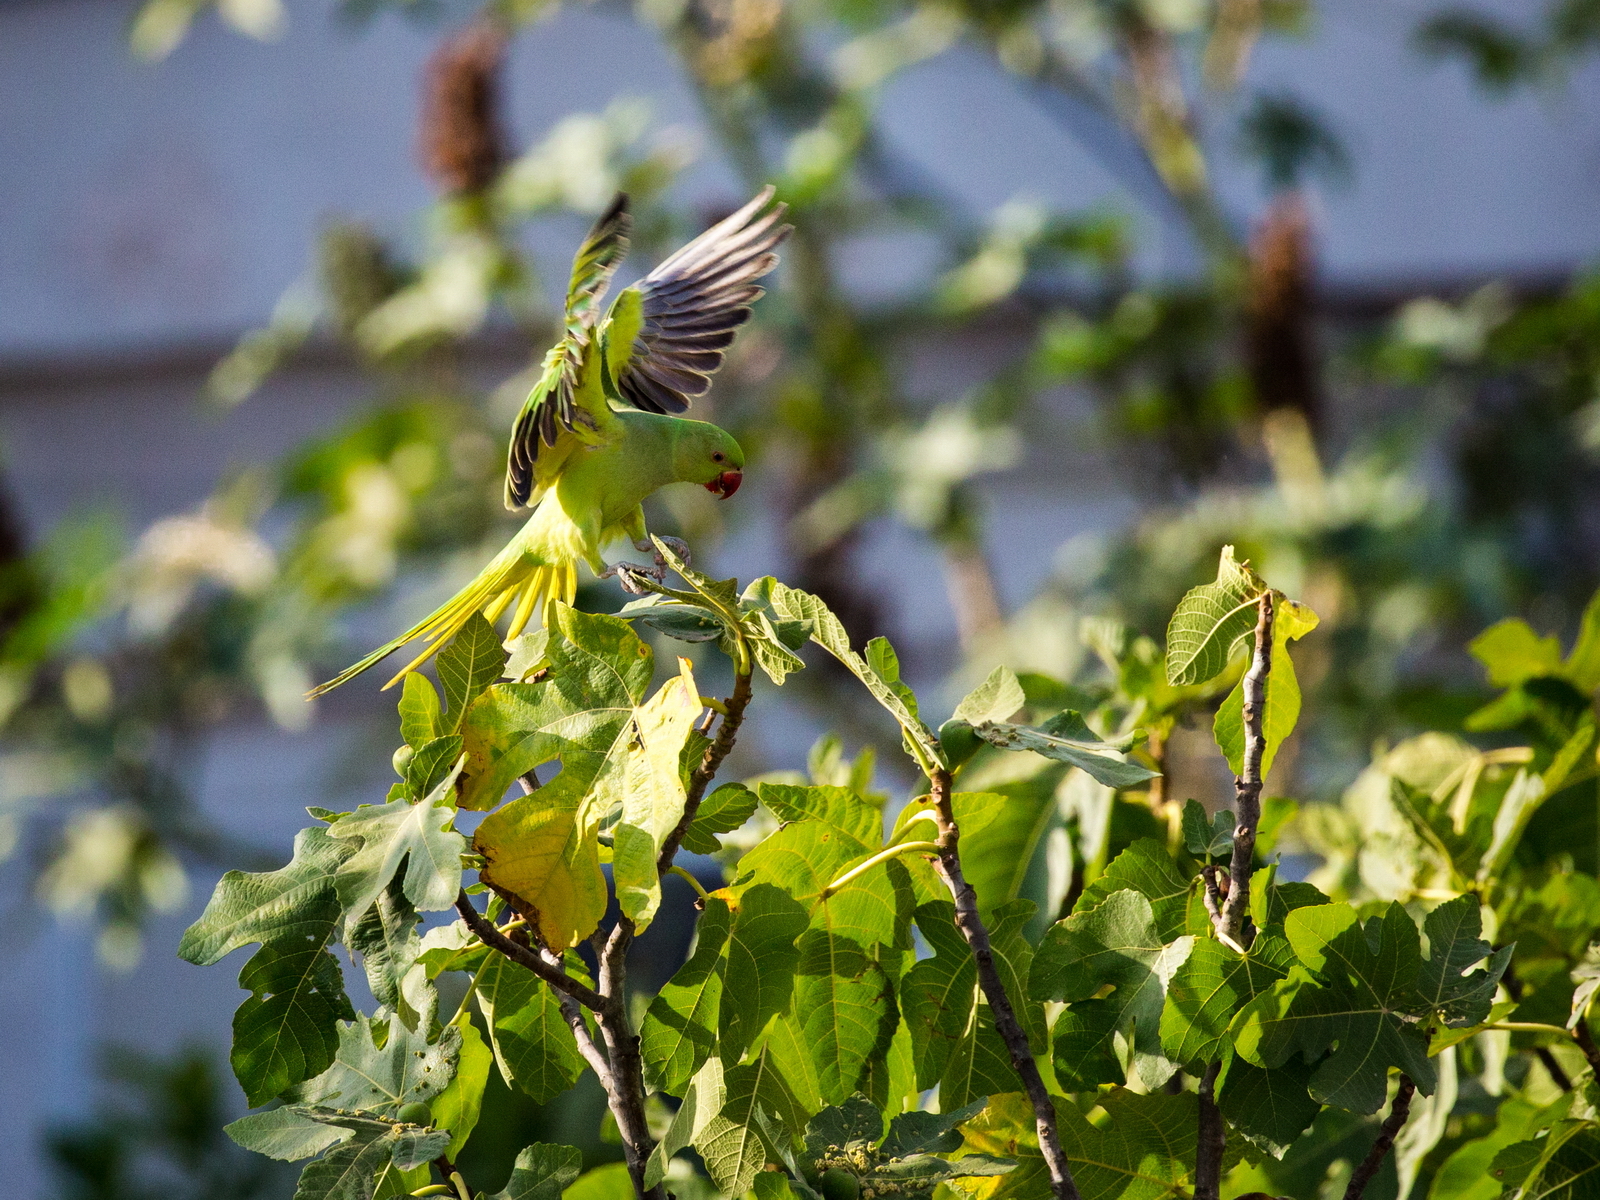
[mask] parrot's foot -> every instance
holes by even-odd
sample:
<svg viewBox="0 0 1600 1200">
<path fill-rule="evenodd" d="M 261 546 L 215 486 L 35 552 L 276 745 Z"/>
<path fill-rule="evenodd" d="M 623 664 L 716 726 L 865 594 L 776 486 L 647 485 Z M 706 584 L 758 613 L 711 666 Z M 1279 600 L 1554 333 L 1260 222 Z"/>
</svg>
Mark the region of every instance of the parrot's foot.
<svg viewBox="0 0 1600 1200">
<path fill-rule="evenodd" d="M 692 566 L 692 556 L 688 544 L 684 541 L 674 537 L 658 535 L 659 540 L 670 548 L 686 568 Z M 658 565 L 665 567 L 665 561 L 658 552 L 655 556 Z"/>
<path fill-rule="evenodd" d="M 664 581 L 665 567 L 658 559 L 657 565 L 649 567 L 629 562 L 621 562 L 609 567 L 598 575 L 599 579 L 617 578 L 624 591 L 632 595 L 648 595 L 652 590 L 640 582 L 641 579 L 652 579 L 658 584 Z"/>
<path fill-rule="evenodd" d="M 664 535 L 657 535 L 658 540 L 667 545 L 685 566 L 692 566 L 692 556 L 688 544 L 681 539 Z M 648 538 L 633 542 L 638 551 L 652 553 L 657 567 L 665 570 L 666 564 L 665 559 L 656 549 L 653 542 Z"/>
</svg>

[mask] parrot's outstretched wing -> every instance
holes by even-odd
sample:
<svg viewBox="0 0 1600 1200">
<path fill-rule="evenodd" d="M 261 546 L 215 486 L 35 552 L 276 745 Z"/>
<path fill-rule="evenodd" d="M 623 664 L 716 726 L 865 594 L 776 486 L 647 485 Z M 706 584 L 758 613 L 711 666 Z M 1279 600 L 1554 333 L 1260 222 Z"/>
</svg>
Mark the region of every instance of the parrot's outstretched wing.
<svg viewBox="0 0 1600 1200">
<path fill-rule="evenodd" d="M 620 293 L 603 328 L 606 364 L 618 396 L 640 410 L 663 414 L 684 412 L 692 399 L 706 393 L 739 326 L 751 317 L 750 305 L 764 293 L 755 282 L 778 265 L 777 247 L 793 229 L 779 223 L 787 208 L 781 203 L 769 208 L 775 191 L 770 185 L 743 207 L 670 256 L 641 281 Z"/>
<path fill-rule="evenodd" d="M 575 258 L 566 299 L 564 336 L 547 355 L 541 377 L 528 396 L 514 426 L 509 446 L 505 493 L 505 507 L 515 510 L 529 503 L 547 471 L 537 470 L 546 448 L 560 448 L 553 458 L 559 462 L 572 447 L 559 445 L 565 441 L 595 441 L 611 417 L 597 389 L 594 400 L 587 402 L 577 383 L 584 356 L 592 350 L 602 300 L 611 279 L 628 250 L 631 221 L 626 194 L 619 192 L 591 229 Z"/>
</svg>

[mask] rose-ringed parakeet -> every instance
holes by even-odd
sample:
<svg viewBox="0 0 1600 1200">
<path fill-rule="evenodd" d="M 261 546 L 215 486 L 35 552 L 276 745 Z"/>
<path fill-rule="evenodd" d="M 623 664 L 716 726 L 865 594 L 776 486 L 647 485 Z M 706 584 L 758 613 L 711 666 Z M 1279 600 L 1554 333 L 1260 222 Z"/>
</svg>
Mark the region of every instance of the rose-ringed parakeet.
<svg viewBox="0 0 1600 1200">
<path fill-rule="evenodd" d="M 590 231 L 576 256 L 567 294 L 564 336 L 545 358 L 543 371 L 515 422 L 509 447 L 504 499 L 509 510 L 533 509 L 524 527 L 474 580 L 427 618 L 310 693 L 319 695 L 349 680 L 411 641 L 424 638 L 428 647 L 384 686 L 391 686 L 431 657 L 479 610 L 493 623 L 510 610 L 509 639 L 558 601 L 573 602 L 580 560 L 601 577 L 610 574 L 599 551 L 625 534 L 640 550 L 650 549 L 641 502 L 667 483 L 694 482 L 726 499 L 741 483 L 744 454 L 733 437 L 713 424 L 674 416 L 707 391 L 728 347 L 763 291 L 755 282 L 776 267 L 776 248 L 790 231 L 770 188 L 669 257 L 640 281 L 621 292 L 601 321 L 602 298 L 628 247 L 631 224 L 626 195 L 619 193 Z"/>
</svg>

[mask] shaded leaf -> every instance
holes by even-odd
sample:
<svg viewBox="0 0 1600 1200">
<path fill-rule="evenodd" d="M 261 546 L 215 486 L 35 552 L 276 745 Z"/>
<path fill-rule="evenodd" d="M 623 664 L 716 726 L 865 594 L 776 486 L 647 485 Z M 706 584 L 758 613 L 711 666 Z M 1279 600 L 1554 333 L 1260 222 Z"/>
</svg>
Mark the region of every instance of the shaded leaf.
<svg viewBox="0 0 1600 1200">
<path fill-rule="evenodd" d="M 406 765 L 406 790 L 410 799 L 419 800 L 429 795 L 449 774 L 462 755 L 462 739 L 458 734 L 432 739 L 417 749 Z"/>
<path fill-rule="evenodd" d="M 804 908 L 775 886 L 759 884 L 743 891 L 734 902 L 731 932 L 726 943 L 723 993 L 718 1018 L 718 1053 L 727 1061 L 739 1060 L 770 1019 L 788 1008 L 800 955 L 796 942 L 810 921 Z"/>
<path fill-rule="evenodd" d="M 1430 957 L 1419 967 L 1416 988 L 1423 1005 L 1436 1011 L 1447 1026 L 1458 1028 L 1477 1025 L 1486 1019 L 1494 1001 L 1496 989 L 1511 957 L 1512 945 L 1495 952 L 1481 937 L 1481 914 L 1476 896 L 1460 896 L 1441 905 L 1426 917 L 1423 927 L 1429 941 Z M 1486 969 L 1470 974 L 1465 973 L 1487 958 Z"/>
<path fill-rule="evenodd" d="M 1194 881 L 1180 873 L 1161 843 L 1149 838 L 1141 838 L 1118 855 L 1100 876 L 1088 886 L 1074 907 L 1074 915 L 1092 910 L 1117 891 L 1132 890 L 1140 893 L 1149 901 L 1157 933 L 1163 940 L 1169 942 L 1189 931 L 1189 912 Z"/>
<path fill-rule="evenodd" d="M 975 732 L 986 741 L 999 748 L 1014 751 L 1029 751 L 1079 768 L 1103 785 L 1116 788 L 1131 787 L 1155 777 L 1159 773 L 1123 757 L 1123 747 L 1103 741 L 1086 726 L 1078 713 L 1069 710 L 1051 717 L 1037 728 L 990 721 L 975 725 Z"/>
<path fill-rule="evenodd" d="M 1298 1053 L 1308 1064 L 1320 1061 L 1308 1080 L 1309 1092 L 1317 1100 L 1359 1113 L 1374 1113 L 1385 1101 L 1388 1067 L 1408 1073 L 1425 1096 L 1432 1093 L 1436 1076 L 1420 1029 L 1401 1015 L 1422 1007 L 1414 989 L 1422 959 L 1416 926 L 1397 903 L 1363 928 L 1350 905 L 1334 904 L 1294 910 L 1286 919 L 1285 930 L 1300 963 L 1284 981 L 1248 1004 L 1235 1025 L 1237 1049 L 1251 1064 L 1269 1068 L 1283 1067 Z"/>
<path fill-rule="evenodd" d="M 1186 847 L 1190 853 L 1198 857 L 1213 859 L 1231 854 L 1235 819 L 1232 810 L 1221 810 L 1208 819 L 1202 804 L 1190 798 L 1185 802 L 1182 815 L 1182 826 Z"/>
<path fill-rule="evenodd" d="M 233 1019 L 233 1044 L 229 1062 L 253 1108 L 330 1068 L 340 1045 L 340 1019 L 352 1019 L 356 1016 L 345 994 L 339 962 L 326 949 L 334 938 L 331 924 L 322 937 L 297 940 L 276 939 L 263 945 L 243 968 L 238 982 L 253 994 L 238 1008 Z"/>
<path fill-rule="evenodd" d="M 1217 941 L 1197 938 L 1187 959 L 1176 969 L 1168 985 L 1166 1002 L 1161 1017 L 1161 1041 L 1167 1056 L 1198 1074 L 1204 1064 L 1221 1060 L 1230 1044 L 1229 1025 L 1242 1007 L 1284 978 L 1294 961 L 1291 945 L 1279 932 L 1264 930 L 1255 938 L 1248 955 L 1240 955 Z"/>
<path fill-rule="evenodd" d="M 681 1097 L 715 1046 L 723 991 L 723 951 L 732 926 L 732 914 L 725 900 L 714 895 L 707 900 L 697 926 L 694 952 L 652 1001 L 640 1028 L 641 1050 L 647 1081 L 651 1086 Z"/>
<path fill-rule="evenodd" d="M 1218 1106 L 1229 1125 L 1260 1147 L 1279 1159 L 1310 1125 L 1322 1106 L 1307 1093 L 1305 1072 L 1297 1068 L 1261 1069 L 1234 1055 L 1218 1082 Z"/>
<path fill-rule="evenodd" d="M 477 975 L 477 997 L 488 1026 L 491 1046 L 505 1080 L 539 1103 L 546 1103 L 573 1085 L 585 1067 L 573 1033 L 550 986 L 525 968 L 498 954 L 486 960 Z"/>
<path fill-rule="evenodd" d="M 564 1190 L 578 1178 L 582 1169 L 581 1151 L 569 1146 L 534 1143 L 518 1153 L 507 1187 L 485 1200 L 559 1200 Z"/>
<path fill-rule="evenodd" d="M 689 853 L 709 855 L 718 853 L 723 847 L 715 834 L 731 832 L 743 826 L 754 813 L 758 804 L 757 795 L 740 783 L 728 783 L 720 786 L 704 797 L 682 841 L 682 848 Z"/>
<path fill-rule="evenodd" d="M 1113 1028 L 1128 1041 L 1140 1078 L 1151 1088 L 1162 1085 L 1175 1068 L 1162 1054 L 1160 1027 L 1167 983 L 1189 954 L 1194 938 L 1180 937 L 1168 945 L 1158 932 L 1149 899 L 1137 892 L 1122 889 L 1088 912 L 1078 912 L 1050 928 L 1034 957 L 1028 992 L 1037 1000 L 1089 1001 L 1108 983 L 1115 989 L 1103 1001 L 1116 1012 Z"/>
<path fill-rule="evenodd" d="M 805 1043 L 815 1064 L 820 1092 L 825 1101 L 838 1104 L 860 1088 L 869 1061 L 886 1055 L 898 1016 L 884 970 L 856 941 L 815 927 L 801 937 L 794 986 L 793 1010 L 800 1024 Z"/>
</svg>

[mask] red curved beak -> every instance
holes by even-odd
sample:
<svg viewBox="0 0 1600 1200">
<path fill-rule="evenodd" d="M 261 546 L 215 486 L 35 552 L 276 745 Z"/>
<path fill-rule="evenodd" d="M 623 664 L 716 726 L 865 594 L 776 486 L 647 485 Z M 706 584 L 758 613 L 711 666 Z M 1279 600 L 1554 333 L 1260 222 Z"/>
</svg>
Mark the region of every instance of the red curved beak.
<svg viewBox="0 0 1600 1200">
<path fill-rule="evenodd" d="M 732 496 L 739 488 L 742 482 L 742 472 L 735 470 L 730 470 L 723 473 L 712 481 L 704 485 L 706 489 L 721 498 L 725 499 Z"/>
</svg>

